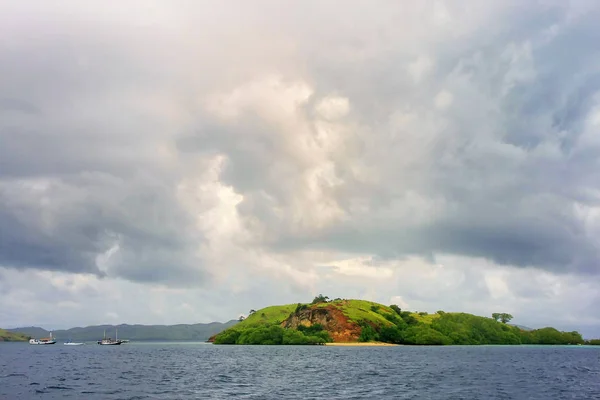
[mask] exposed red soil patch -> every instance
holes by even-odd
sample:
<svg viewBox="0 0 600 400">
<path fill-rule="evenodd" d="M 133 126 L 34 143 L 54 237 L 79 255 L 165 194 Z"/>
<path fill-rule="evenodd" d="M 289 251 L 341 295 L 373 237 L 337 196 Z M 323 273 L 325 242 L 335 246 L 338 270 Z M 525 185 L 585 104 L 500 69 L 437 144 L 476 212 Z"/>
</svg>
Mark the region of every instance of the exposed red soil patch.
<svg viewBox="0 0 600 400">
<path fill-rule="evenodd" d="M 316 324 L 320 324 L 330 335 L 334 342 L 354 342 L 358 340 L 361 332 L 361 327 L 357 324 L 351 321 L 345 316 L 341 310 L 331 305 L 320 307 L 316 307 L 303 310 L 298 313 L 294 314 L 280 324 L 282 327 L 296 329 L 299 325 L 310 326 Z"/>
</svg>

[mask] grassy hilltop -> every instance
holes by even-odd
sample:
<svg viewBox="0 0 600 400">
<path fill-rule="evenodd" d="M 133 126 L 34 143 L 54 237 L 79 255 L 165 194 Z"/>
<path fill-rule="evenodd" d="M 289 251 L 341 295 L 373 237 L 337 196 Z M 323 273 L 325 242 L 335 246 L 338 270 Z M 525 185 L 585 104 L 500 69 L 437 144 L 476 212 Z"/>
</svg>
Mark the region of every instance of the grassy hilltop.
<svg viewBox="0 0 600 400">
<path fill-rule="evenodd" d="M 0 342 L 18 342 L 27 341 L 31 338 L 30 337 L 24 334 L 15 332 L 10 332 L 6 330 L 2 329 L 0 329 Z"/>
<path fill-rule="evenodd" d="M 397 344 L 424 345 L 539 344 L 583 344 L 584 340 L 579 332 L 560 332 L 553 328 L 526 330 L 507 324 L 513 316 L 503 313 L 493 314 L 493 318 L 482 317 L 464 313 L 454 313 L 439 311 L 435 314 L 419 313 L 404 311 L 395 305 L 387 306 L 369 301 L 337 299 L 330 301 L 320 294 L 309 304 L 293 304 L 267 307 L 257 311 L 252 310 L 248 317 L 239 323 L 214 336 L 210 340 L 217 344 L 323 344 L 329 342 L 343 343 L 360 342 L 381 342 Z"/>
</svg>

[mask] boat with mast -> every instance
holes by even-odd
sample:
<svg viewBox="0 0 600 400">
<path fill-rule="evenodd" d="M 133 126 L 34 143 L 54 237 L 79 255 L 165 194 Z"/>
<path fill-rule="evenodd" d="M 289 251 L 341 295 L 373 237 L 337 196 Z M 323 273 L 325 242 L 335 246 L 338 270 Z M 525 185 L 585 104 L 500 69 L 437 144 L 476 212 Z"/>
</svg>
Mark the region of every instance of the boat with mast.
<svg viewBox="0 0 600 400">
<path fill-rule="evenodd" d="M 115 333 L 115 337 L 114 341 L 112 338 L 106 338 L 106 330 L 104 330 L 104 338 L 96 343 L 100 344 L 98 345 L 120 345 L 122 342 L 118 340 L 118 334 L 117 327 Z"/>
<path fill-rule="evenodd" d="M 55 344 L 56 342 L 53 337 L 51 332 L 50 331 L 49 338 L 44 338 L 38 339 L 32 338 L 29 340 L 29 344 L 34 345 L 48 345 Z"/>
</svg>

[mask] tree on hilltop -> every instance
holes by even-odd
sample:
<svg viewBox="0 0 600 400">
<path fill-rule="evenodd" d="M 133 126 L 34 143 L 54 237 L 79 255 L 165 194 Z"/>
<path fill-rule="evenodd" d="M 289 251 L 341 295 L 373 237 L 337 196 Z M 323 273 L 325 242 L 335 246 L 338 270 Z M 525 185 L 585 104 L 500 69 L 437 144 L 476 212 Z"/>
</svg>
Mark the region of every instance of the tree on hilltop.
<svg viewBox="0 0 600 400">
<path fill-rule="evenodd" d="M 510 314 L 506 313 L 502 313 L 500 317 L 501 322 L 505 324 L 509 322 L 513 319 L 513 316 Z"/>
<path fill-rule="evenodd" d="M 505 313 L 492 313 L 492 318 L 496 321 L 498 322 L 499 321 L 505 324 L 509 322 L 513 319 L 513 316 L 511 314 Z"/>
<path fill-rule="evenodd" d="M 394 311 L 399 315 L 401 315 L 402 310 L 401 309 L 398 305 L 394 304 L 390 305 L 390 308 Z"/>
<path fill-rule="evenodd" d="M 311 304 L 323 303 L 327 303 L 330 297 L 324 296 L 321 294 L 320 294 L 314 298 Z"/>
</svg>

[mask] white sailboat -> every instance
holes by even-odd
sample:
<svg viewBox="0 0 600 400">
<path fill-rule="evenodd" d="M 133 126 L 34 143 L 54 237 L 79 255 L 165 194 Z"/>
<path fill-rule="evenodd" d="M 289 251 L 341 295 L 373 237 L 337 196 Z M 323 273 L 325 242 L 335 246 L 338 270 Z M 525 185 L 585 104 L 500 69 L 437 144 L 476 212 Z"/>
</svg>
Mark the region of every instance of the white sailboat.
<svg viewBox="0 0 600 400">
<path fill-rule="evenodd" d="M 29 344 L 34 345 L 46 345 L 55 344 L 56 342 L 57 341 L 53 339 L 52 332 L 50 332 L 49 338 L 33 339 L 35 338 L 33 338 L 29 340 Z"/>
<path fill-rule="evenodd" d="M 104 338 L 96 343 L 103 345 L 119 345 L 122 343 L 117 338 L 118 333 L 116 328 L 116 335 L 114 340 L 110 338 L 107 339 L 106 336 L 106 330 L 104 330 Z"/>
</svg>

